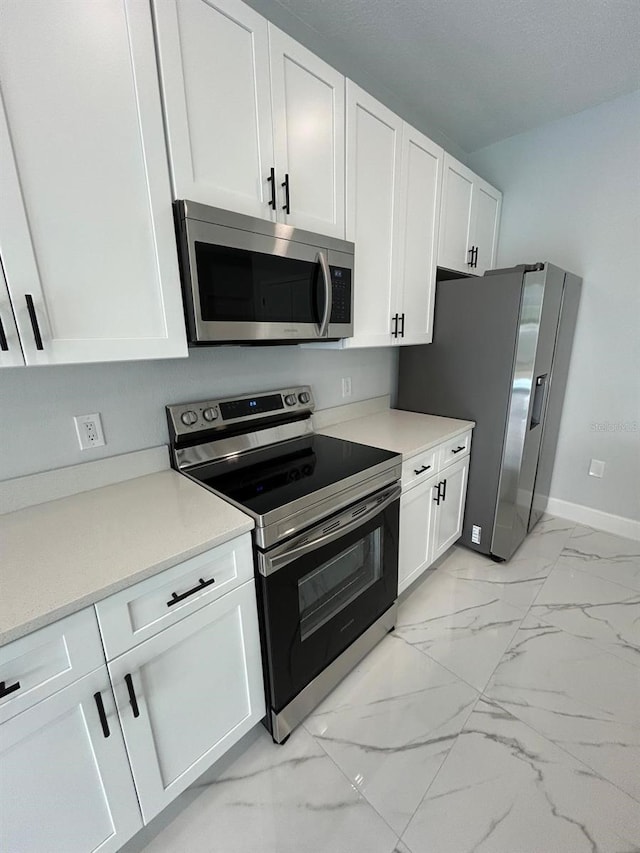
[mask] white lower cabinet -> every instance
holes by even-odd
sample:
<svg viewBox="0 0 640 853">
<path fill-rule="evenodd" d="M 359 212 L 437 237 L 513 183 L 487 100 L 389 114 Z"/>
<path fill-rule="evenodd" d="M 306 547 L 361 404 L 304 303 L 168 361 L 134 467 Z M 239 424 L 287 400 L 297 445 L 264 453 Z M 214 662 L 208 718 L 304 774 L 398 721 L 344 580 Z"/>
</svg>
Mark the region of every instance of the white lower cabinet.
<svg viewBox="0 0 640 853">
<path fill-rule="evenodd" d="M 399 556 L 398 591 L 403 592 L 428 566 L 431 562 L 432 531 L 435 506 L 432 493 L 437 481 L 437 477 L 431 477 L 402 494 L 400 505 L 400 533 Z"/>
<path fill-rule="evenodd" d="M 400 506 L 400 526 L 398 592 L 402 593 L 414 581 L 461 536 L 464 516 L 471 435 L 470 431 L 405 462 L 403 466 L 403 490 Z M 441 460 L 448 459 L 447 452 L 457 451 L 466 454 L 452 463 L 443 465 Z M 430 473 L 428 479 L 418 479 L 430 470 L 438 470 L 437 474 Z M 416 475 L 410 479 L 411 471 Z"/>
<path fill-rule="evenodd" d="M 110 662 L 109 668 L 119 714 L 144 819 L 146 824 L 263 717 L 265 711 L 263 681 L 254 583 L 253 579 Z"/>
<path fill-rule="evenodd" d="M 103 666 L 0 725 L 0 850 L 12 853 L 115 853 L 143 825 L 106 670 Z M 101 721 L 100 702 L 104 710 L 104 729 Z"/>
<path fill-rule="evenodd" d="M 457 541 L 461 534 L 463 522 L 469 461 L 470 457 L 466 456 L 441 471 L 438 478 L 439 494 L 434 495 L 436 501 L 434 505 L 436 509 L 432 526 L 433 538 L 433 547 L 431 557 L 431 562 L 435 560 Z"/>
</svg>

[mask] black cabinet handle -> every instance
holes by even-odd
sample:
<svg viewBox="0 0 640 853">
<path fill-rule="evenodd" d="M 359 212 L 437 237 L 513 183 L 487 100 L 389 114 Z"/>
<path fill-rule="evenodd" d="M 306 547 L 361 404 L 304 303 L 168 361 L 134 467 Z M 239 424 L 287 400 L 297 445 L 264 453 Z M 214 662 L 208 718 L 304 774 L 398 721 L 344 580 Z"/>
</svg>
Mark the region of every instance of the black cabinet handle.
<svg viewBox="0 0 640 853">
<path fill-rule="evenodd" d="M 44 349 L 41 335 L 32 295 L 26 293 L 25 297 L 34 337 L 36 349 L 40 351 Z"/>
<path fill-rule="evenodd" d="M 283 210 L 288 214 L 290 214 L 290 194 L 289 179 L 289 175 L 290 174 L 286 173 L 284 182 L 280 185 L 285 189 L 285 203 L 283 206 Z"/>
<path fill-rule="evenodd" d="M 392 337 L 397 338 L 398 334 L 398 324 L 399 316 L 396 312 L 392 319 L 393 327 L 392 333 Z"/>
<path fill-rule="evenodd" d="M 446 491 L 447 481 L 446 479 L 441 483 L 442 487 L 442 492 L 441 497 L 443 504 L 446 500 Z"/>
<path fill-rule="evenodd" d="M 0 318 L 0 350 L 5 352 L 9 350 L 8 344 L 1 317 Z"/>
<path fill-rule="evenodd" d="M 131 708 L 132 710 L 134 719 L 135 718 L 139 717 L 140 713 L 138 705 L 137 699 L 134 688 L 132 677 L 130 674 L 126 674 L 124 679 L 127 687 Z"/>
<path fill-rule="evenodd" d="M 167 606 L 170 607 L 205 588 L 215 583 L 215 578 L 206 581 L 202 578 L 199 579 L 199 584 L 186 592 L 179 594 L 174 592 L 171 599 L 167 602 Z"/>
<path fill-rule="evenodd" d="M 467 261 L 467 265 L 473 268 L 474 263 L 474 253 L 475 247 L 472 246 L 468 251 L 469 260 Z"/>
<path fill-rule="evenodd" d="M 474 249 L 473 267 L 477 269 L 478 253 L 478 249 L 477 245 Z"/>
<path fill-rule="evenodd" d="M 438 505 L 440 504 L 441 496 L 441 483 L 438 483 L 436 489 L 437 489 L 436 493 L 436 497 L 433 498 L 434 502 Z"/>
<path fill-rule="evenodd" d="M 402 313 L 400 320 L 401 324 L 400 337 L 404 338 L 405 322 L 405 313 Z"/>
<path fill-rule="evenodd" d="M 276 197 L 275 174 L 275 168 L 271 167 L 269 176 L 267 180 L 271 185 L 271 197 L 269 202 L 269 206 L 274 210 L 276 209 Z"/>
<path fill-rule="evenodd" d="M 6 696 L 19 690 L 21 686 L 19 681 L 14 682 L 14 683 L 7 686 L 6 685 L 5 681 L 0 681 L 0 698 L 4 698 Z"/>
<path fill-rule="evenodd" d="M 456 448 L 451 450 L 452 454 L 456 454 L 464 450 L 465 448 L 465 446 L 459 446 Z"/>
<path fill-rule="evenodd" d="M 100 692 L 96 692 L 93 697 L 97 707 L 99 718 L 101 724 L 103 735 L 107 739 L 110 735 L 110 731 L 106 714 L 102 697 Z"/>
<path fill-rule="evenodd" d="M 417 475 L 421 474 L 430 469 L 432 467 L 429 465 L 424 465 L 419 469 L 414 469 L 414 474 Z"/>
</svg>

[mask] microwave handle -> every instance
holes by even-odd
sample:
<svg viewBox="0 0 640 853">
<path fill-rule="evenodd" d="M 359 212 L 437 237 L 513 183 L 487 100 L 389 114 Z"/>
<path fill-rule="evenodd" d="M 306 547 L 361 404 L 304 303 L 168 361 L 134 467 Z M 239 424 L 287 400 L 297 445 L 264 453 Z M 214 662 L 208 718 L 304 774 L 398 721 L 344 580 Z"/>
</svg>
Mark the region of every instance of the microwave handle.
<svg viewBox="0 0 640 853">
<path fill-rule="evenodd" d="M 324 301 L 324 309 L 323 318 L 320 324 L 318 332 L 318 336 L 322 338 L 327 336 L 329 322 L 331 316 L 333 296 L 332 284 L 327 259 L 322 251 L 317 251 L 316 260 L 320 265 L 324 283 L 325 296 Z"/>
</svg>

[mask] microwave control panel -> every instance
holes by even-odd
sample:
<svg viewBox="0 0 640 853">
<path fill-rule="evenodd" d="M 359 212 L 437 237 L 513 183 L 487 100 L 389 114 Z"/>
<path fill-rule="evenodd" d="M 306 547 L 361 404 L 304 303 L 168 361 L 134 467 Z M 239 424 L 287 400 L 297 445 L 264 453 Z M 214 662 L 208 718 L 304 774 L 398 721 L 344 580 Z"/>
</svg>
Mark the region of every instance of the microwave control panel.
<svg viewBox="0 0 640 853">
<path fill-rule="evenodd" d="M 352 283 L 351 279 L 352 273 L 350 269 L 342 267 L 331 266 L 330 269 L 332 284 L 332 295 L 333 299 L 330 323 L 351 323 L 352 290 Z"/>
</svg>

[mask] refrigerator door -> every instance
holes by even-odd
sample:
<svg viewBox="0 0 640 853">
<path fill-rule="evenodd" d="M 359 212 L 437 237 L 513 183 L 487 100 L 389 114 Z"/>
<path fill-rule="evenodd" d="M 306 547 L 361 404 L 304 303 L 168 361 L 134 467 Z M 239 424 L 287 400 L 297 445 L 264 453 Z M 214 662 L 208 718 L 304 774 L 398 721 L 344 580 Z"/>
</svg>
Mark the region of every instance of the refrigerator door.
<svg viewBox="0 0 640 853">
<path fill-rule="evenodd" d="M 546 263 L 543 269 L 525 273 L 509 406 L 498 492 L 498 498 L 490 553 L 503 559 L 509 559 L 527 535 L 545 416 L 562 297 L 565 272 Z"/>
<path fill-rule="evenodd" d="M 562 406 L 565 394 L 572 346 L 578 311 L 582 279 L 571 273 L 566 273 L 565 278 L 551 373 L 548 382 L 547 403 L 535 481 L 533 499 L 528 527 L 529 531 L 533 528 L 546 509 L 554 463 L 561 418 Z"/>
</svg>

